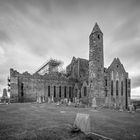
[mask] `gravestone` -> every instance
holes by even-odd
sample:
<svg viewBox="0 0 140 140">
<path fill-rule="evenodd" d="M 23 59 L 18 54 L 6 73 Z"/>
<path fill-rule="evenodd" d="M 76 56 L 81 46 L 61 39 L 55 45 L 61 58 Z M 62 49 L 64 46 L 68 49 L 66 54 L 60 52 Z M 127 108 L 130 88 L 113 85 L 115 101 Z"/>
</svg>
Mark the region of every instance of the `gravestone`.
<svg viewBox="0 0 140 140">
<path fill-rule="evenodd" d="M 38 99 L 38 103 L 41 103 L 41 97 L 39 95 Z"/>
<path fill-rule="evenodd" d="M 121 104 L 119 110 L 121 112 L 123 112 L 123 106 Z"/>
<path fill-rule="evenodd" d="M 134 107 L 132 103 L 131 105 L 128 106 L 130 114 L 131 113 L 134 111 Z"/>
<path fill-rule="evenodd" d="M 95 110 L 97 107 L 96 100 L 95 96 L 92 100 L 92 106 Z"/>
<path fill-rule="evenodd" d="M 38 96 L 36 102 L 38 103 Z"/>
<path fill-rule="evenodd" d="M 74 128 L 78 128 L 79 129 L 83 132 L 85 133 L 89 133 L 91 130 L 90 122 L 90 118 L 89 114 L 85 114 L 77 113 L 74 123 Z"/>
<path fill-rule="evenodd" d="M 71 101 L 69 99 L 68 106 L 72 105 L 71 104 Z"/>
<path fill-rule="evenodd" d="M 42 101 L 44 104 L 45 100 L 45 97 L 43 96 Z"/>
<path fill-rule="evenodd" d="M 51 100 L 49 96 L 48 99 L 48 103 L 51 103 Z"/>
<path fill-rule="evenodd" d="M 54 97 L 52 95 L 52 103 L 54 103 Z"/>
</svg>

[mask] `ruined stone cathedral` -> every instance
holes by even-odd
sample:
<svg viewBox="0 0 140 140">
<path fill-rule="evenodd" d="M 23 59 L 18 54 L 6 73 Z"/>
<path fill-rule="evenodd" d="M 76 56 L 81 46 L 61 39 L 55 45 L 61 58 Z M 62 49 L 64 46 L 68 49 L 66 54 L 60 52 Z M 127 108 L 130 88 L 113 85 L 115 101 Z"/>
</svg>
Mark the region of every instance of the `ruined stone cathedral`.
<svg viewBox="0 0 140 140">
<path fill-rule="evenodd" d="M 87 99 L 90 106 L 95 98 L 97 106 L 106 106 L 110 107 L 114 106 L 126 108 L 130 103 L 130 98 L 131 84 L 128 75 L 119 59 L 120 58 L 115 58 L 109 67 L 107 68 L 104 67 L 104 63 L 103 40 L 103 34 L 99 27 L 97 23 L 96 23 L 89 37 L 89 60 L 81 58 L 77 58 L 73 57 L 71 62 L 66 68 L 66 74 L 56 71 L 58 70 L 53 70 L 49 72 L 45 71 L 46 67 L 49 67 L 48 63 L 42 66 L 38 71 L 33 74 L 29 74 L 28 72 L 20 73 L 15 70 L 10 69 L 10 88 L 11 100 L 14 102 L 35 102 L 39 97 L 43 102 L 48 101 L 48 98 L 53 98 L 55 102 L 66 98 L 74 102 L 74 98 L 81 99 Z"/>
</svg>

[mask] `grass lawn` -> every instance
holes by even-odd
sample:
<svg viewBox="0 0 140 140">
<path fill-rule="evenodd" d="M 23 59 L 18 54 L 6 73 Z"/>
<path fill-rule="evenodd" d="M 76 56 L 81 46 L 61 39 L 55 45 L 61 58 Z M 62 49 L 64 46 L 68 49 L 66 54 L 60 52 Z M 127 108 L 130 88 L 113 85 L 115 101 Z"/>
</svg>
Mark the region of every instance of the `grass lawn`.
<svg viewBox="0 0 140 140">
<path fill-rule="evenodd" d="M 7 140 L 28 139 L 49 140 L 53 139 L 54 140 L 84 140 L 86 139 L 82 133 L 76 134 L 70 134 L 70 127 L 72 126 L 76 116 L 76 113 L 80 112 L 81 113 L 85 113 L 90 114 L 91 122 L 92 132 L 103 135 L 110 138 L 115 139 L 126 140 L 124 139 L 135 140 L 140 140 L 140 111 L 135 113 L 122 112 L 114 111 L 116 110 L 103 109 L 97 110 L 99 111 L 92 110 L 92 108 L 85 108 L 63 107 L 59 107 L 55 106 L 57 105 L 44 103 L 45 104 L 27 103 L 13 103 L 15 104 L 4 105 L 0 104 L 0 140 L 6 139 Z"/>
</svg>

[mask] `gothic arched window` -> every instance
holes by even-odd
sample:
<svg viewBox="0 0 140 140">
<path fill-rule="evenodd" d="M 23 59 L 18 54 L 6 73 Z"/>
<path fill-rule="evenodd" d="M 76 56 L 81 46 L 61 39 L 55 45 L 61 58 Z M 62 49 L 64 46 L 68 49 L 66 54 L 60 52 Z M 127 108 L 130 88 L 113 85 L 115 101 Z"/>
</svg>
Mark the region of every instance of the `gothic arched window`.
<svg viewBox="0 0 140 140">
<path fill-rule="evenodd" d="M 50 97 L 50 86 L 48 86 L 48 97 Z"/>
<path fill-rule="evenodd" d="M 87 94 L 87 87 L 84 87 L 84 96 L 88 95 Z"/>
<path fill-rule="evenodd" d="M 65 85 L 64 90 L 64 96 L 66 99 L 66 89 L 67 91 L 66 87 L 67 88 Z"/>
<path fill-rule="evenodd" d="M 111 94 L 113 97 L 113 79 L 111 82 Z"/>
<path fill-rule="evenodd" d="M 116 96 L 118 96 L 118 79 L 116 82 Z"/>
<path fill-rule="evenodd" d="M 54 97 L 56 97 L 56 86 L 54 86 Z"/>
<path fill-rule="evenodd" d="M 98 39 L 100 39 L 100 35 L 98 33 Z"/>
<path fill-rule="evenodd" d="M 121 94 L 123 97 L 123 81 L 121 81 Z"/>
<path fill-rule="evenodd" d="M 59 97 L 61 97 L 61 86 L 59 86 Z"/>
</svg>

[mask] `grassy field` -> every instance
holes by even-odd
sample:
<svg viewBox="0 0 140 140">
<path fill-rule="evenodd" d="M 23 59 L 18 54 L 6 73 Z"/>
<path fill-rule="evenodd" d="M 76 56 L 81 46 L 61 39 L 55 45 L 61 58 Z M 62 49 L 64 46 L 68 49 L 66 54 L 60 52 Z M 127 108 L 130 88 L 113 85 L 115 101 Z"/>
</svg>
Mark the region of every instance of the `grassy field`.
<svg viewBox="0 0 140 140">
<path fill-rule="evenodd" d="M 50 140 L 52 139 L 57 140 L 63 140 L 67 139 L 72 140 L 82 140 L 86 139 L 82 133 L 76 134 L 71 134 L 70 131 L 71 126 L 72 126 L 75 119 L 76 113 L 80 112 L 81 113 L 85 113 L 90 114 L 91 120 L 91 122 L 92 132 L 100 134 L 110 138 L 123 140 L 127 139 L 132 140 L 139 140 L 140 138 L 140 111 L 135 113 L 121 112 L 113 110 L 106 109 L 94 110 L 91 108 L 85 108 L 63 107 L 65 106 L 57 107 L 56 105 L 52 104 L 47 104 L 25 103 L 19 104 L 21 103 L 15 103 L 17 104 L 2 105 L 1 103 L 0 108 L 0 140 L 7 139 L 5 140 L 18 139 L 30 139 L 36 140 L 34 139 L 45 140 L 43 139 Z"/>
</svg>

